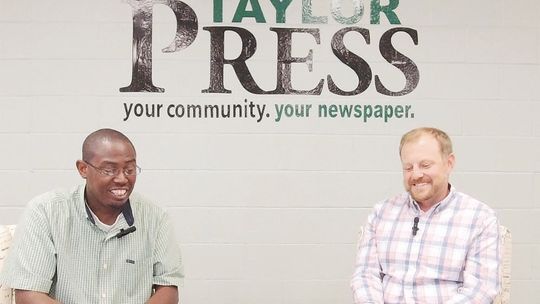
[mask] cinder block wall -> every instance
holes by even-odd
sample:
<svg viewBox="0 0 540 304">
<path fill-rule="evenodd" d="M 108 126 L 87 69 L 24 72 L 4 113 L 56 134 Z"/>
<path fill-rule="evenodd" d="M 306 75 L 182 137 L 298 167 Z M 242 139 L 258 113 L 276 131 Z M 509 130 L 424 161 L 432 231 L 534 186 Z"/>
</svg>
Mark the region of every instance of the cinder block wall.
<svg viewBox="0 0 540 304">
<path fill-rule="evenodd" d="M 118 88 L 128 85 L 131 78 L 131 8 L 123 1 L 100 0 L 88 2 L 61 0 L 49 1 L 18 0 L 0 3 L 0 143 L 0 224 L 16 224 L 29 198 L 55 187 L 71 187 L 81 182 L 74 169 L 75 160 L 79 158 L 81 143 L 87 133 L 101 127 L 114 127 L 126 133 L 135 143 L 143 173 L 138 180 L 137 189 L 171 212 L 183 251 L 187 278 L 181 293 L 183 303 L 257 304 L 352 303 L 349 281 L 353 268 L 357 231 L 376 202 L 403 190 L 397 148 L 400 135 L 411 128 L 430 124 L 448 131 L 453 139 L 458 162 L 452 181 L 458 189 L 481 199 L 496 209 L 502 224 L 510 228 L 513 235 L 512 303 L 532 303 L 540 298 L 540 119 L 540 98 L 536 90 L 540 81 L 540 25 L 536 13 L 540 7 L 537 1 L 401 1 L 396 11 L 403 26 L 418 30 L 419 44 L 415 47 L 407 37 L 397 38 L 398 49 L 415 61 L 420 71 L 420 83 L 413 93 L 400 97 L 386 97 L 376 92 L 373 83 L 367 91 L 355 97 L 342 97 L 329 93 L 326 85 L 321 96 L 267 96 L 250 94 L 243 89 L 230 67 L 225 68 L 226 85 L 233 94 L 202 94 L 209 81 L 209 34 L 201 28 L 212 25 L 212 1 L 185 1 L 198 13 L 199 31 L 195 44 L 176 54 L 160 53 L 174 34 L 174 17 L 164 5 L 154 6 L 154 84 L 167 88 L 165 94 L 139 93 L 119 93 Z M 131 119 L 125 122 L 123 103 L 166 104 L 197 103 L 242 103 L 245 99 L 266 105 L 273 116 L 275 104 L 405 104 L 414 106 L 415 118 L 385 122 L 344 119 L 293 118 L 277 123 L 271 118 L 258 123 L 250 119 Z M 309 89 L 328 74 L 355 87 L 356 76 L 331 55 L 330 36 L 344 26 L 332 20 L 326 25 L 301 24 L 301 1 L 294 0 L 288 9 L 286 25 L 275 23 L 273 6 L 260 0 L 268 24 L 257 24 L 250 19 L 238 24 L 230 23 L 238 2 L 224 0 L 224 24 L 244 27 L 256 35 L 259 47 L 250 67 L 255 78 L 267 88 L 275 84 L 275 34 L 269 31 L 270 26 L 320 28 L 321 44 L 301 37 L 293 47 L 298 57 L 314 50 L 313 71 L 300 64 L 293 74 L 295 85 Z M 368 62 L 374 72 L 396 90 L 403 85 L 402 75 L 378 54 L 378 40 L 383 32 L 392 27 L 384 17 L 379 26 L 368 23 L 369 3 L 364 3 L 367 15 L 356 25 L 370 29 L 372 44 L 351 37 L 350 46 Z M 313 0 L 314 14 L 330 16 L 329 2 Z M 238 43 L 231 42 L 230 57 L 238 52 Z"/>
</svg>

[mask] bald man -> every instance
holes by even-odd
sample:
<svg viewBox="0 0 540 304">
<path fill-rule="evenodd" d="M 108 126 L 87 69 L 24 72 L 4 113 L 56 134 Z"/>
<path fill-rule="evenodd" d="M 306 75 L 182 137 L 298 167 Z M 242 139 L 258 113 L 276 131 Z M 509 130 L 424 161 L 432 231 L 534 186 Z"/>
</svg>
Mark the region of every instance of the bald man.
<svg viewBox="0 0 540 304">
<path fill-rule="evenodd" d="M 14 243 L 0 277 L 0 282 L 15 289 L 17 303 L 112 303 L 178 303 L 178 287 L 182 284 L 183 274 L 179 249 L 167 214 L 160 208 L 133 192 L 137 176 L 141 171 L 136 162 L 136 152 L 132 142 L 123 134 L 113 129 L 100 129 L 88 135 L 83 144 L 82 159 L 75 162 L 80 176 L 87 182 L 70 191 L 53 191 L 40 195 L 31 201 L 17 229 Z"/>
</svg>

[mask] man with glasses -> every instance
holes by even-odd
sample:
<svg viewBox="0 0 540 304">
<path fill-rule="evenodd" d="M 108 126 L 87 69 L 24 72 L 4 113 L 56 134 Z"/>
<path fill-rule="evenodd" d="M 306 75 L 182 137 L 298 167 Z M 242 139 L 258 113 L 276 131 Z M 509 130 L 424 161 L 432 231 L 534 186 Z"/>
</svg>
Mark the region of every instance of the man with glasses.
<svg viewBox="0 0 540 304">
<path fill-rule="evenodd" d="M 351 284 L 353 291 L 355 304 L 371 303 L 390 304 L 413 303 L 445 304 L 460 303 L 492 303 L 500 288 L 499 276 L 500 256 L 498 224 L 494 211 L 485 204 L 457 190 L 448 181 L 455 162 L 451 140 L 445 132 L 434 128 L 419 128 L 410 131 L 402 137 L 399 149 L 406 192 L 377 204 L 368 218 L 358 249 L 356 267 Z"/>
<path fill-rule="evenodd" d="M 179 250 L 169 218 L 164 211 L 136 193 L 132 193 L 137 176 L 142 171 L 137 165 L 135 147 L 124 134 L 112 129 L 100 129 L 88 135 L 82 146 L 82 160 L 76 161 L 77 170 L 86 183 L 71 191 L 53 191 L 40 195 L 31 201 L 17 229 L 14 242 L 0 278 L 0 282 L 15 289 L 17 303 L 161 303 L 178 303 L 178 290 L 183 278 L 182 264 Z"/>
</svg>

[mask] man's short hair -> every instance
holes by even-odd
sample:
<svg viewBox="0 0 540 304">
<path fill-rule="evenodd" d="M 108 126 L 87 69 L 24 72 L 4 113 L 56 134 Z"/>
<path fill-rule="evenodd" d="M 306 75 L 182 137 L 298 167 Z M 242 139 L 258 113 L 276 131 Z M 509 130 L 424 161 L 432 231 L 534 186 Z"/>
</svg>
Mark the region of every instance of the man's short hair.
<svg viewBox="0 0 540 304">
<path fill-rule="evenodd" d="M 402 147 L 407 143 L 413 142 L 423 135 L 430 135 L 438 141 L 440 149 L 442 155 L 446 157 L 453 153 L 452 143 L 450 137 L 443 131 L 439 129 L 430 127 L 420 127 L 422 128 L 417 128 L 410 131 L 406 133 L 402 136 L 399 148 L 399 155 L 401 155 Z"/>
<path fill-rule="evenodd" d="M 95 131 L 88 135 L 84 141 L 82 147 L 82 159 L 86 161 L 90 161 L 94 156 L 94 147 L 103 141 L 113 141 L 117 140 L 125 142 L 129 144 L 135 152 L 135 147 L 128 137 L 122 133 L 116 130 L 108 128 L 104 128 Z"/>
</svg>

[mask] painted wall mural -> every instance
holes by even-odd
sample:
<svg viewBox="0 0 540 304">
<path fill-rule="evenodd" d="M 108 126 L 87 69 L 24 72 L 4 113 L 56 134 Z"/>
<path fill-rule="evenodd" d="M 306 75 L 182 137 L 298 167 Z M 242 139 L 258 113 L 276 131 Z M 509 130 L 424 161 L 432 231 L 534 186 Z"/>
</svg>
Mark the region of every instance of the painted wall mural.
<svg viewBox="0 0 540 304">
<path fill-rule="evenodd" d="M 274 122 L 279 122 L 285 117 L 331 117 L 360 118 L 364 123 L 376 118 L 386 123 L 393 119 L 414 118 L 413 106 L 406 104 L 358 104 L 353 102 L 312 105 L 308 104 L 258 103 L 251 100 L 254 96 L 269 95 L 286 95 L 319 96 L 325 91 L 332 96 L 358 96 L 372 85 L 380 96 L 400 97 L 413 92 L 418 86 L 420 79 L 420 69 L 413 58 L 402 51 L 399 43 L 419 47 L 419 34 L 416 29 L 403 26 L 395 11 L 399 5 L 399 0 L 392 0 L 386 5 L 382 5 L 379 0 L 370 0 L 370 16 L 365 16 L 364 2 L 359 0 L 348 1 L 347 16 L 344 9 L 344 0 L 335 0 L 328 3 L 332 23 L 340 25 L 333 33 L 329 29 L 329 16 L 314 15 L 312 0 L 303 0 L 300 14 L 287 14 L 289 6 L 293 0 L 270 0 L 275 12 L 275 21 L 269 23 L 259 0 L 239 0 L 229 23 L 224 23 L 224 0 L 213 0 L 211 23 L 207 25 L 200 25 L 198 14 L 190 5 L 178 0 L 129 0 L 133 15 L 132 68 L 130 85 L 119 88 L 122 93 L 148 92 L 166 94 L 167 88 L 153 81 L 152 75 L 156 68 L 152 64 L 154 9 L 155 5 L 165 5 L 174 15 L 177 30 L 169 45 L 161 49 L 162 53 L 176 53 L 189 48 L 200 35 L 207 35 L 210 43 L 204 47 L 209 53 L 209 71 L 197 69 L 196 73 L 207 73 L 208 83 L 200 83 L 198 94 L 219 94 L 240 96 L 233 103 L 225 101 L 221 104 L 200 104 L 196 102 L 189 104 L 148 104 L 137 102 L 125 102 L 123 120 L 144 117 L 197 118 L 251 118 L 258 123 L 272 117 Z M 318 48 L 331 48 L 336 64 L 344 65 L 355 74 L 354 86 L 344 85 L 329 71 L 310 84 L 296 85 L 296 79 L 305 75 L 293 75 L 293 67 L 307 68 L 307 73 L 312 73 L 315 66 L 324 61 L 329 61 L 328 57 L 317 57 Z M 381 59 L 401 73 L 404 83 L 397 89 L 387 86 L 388 80 L 372 68 L 372 64 L 355 50 L 358 45 L 377 49 Z M 275 58 L 267 58 L 264 66 L 250 64 L 252 57 L 259 51 L 260 31 L 268 31 L 274 33 Z M 265 69 L 265 79 L 274 75 L 272 87 L 264 86 L 254 73 L 258 69 Z M 287 16 L 301 16 L 302 27 L 287 27 Z M 237 79 L 243 91 L 234 91 L 226 85 L 226 79 Z M 375 35 L 371 29 L 381 24 L 381 19 L 392 26 Z M 299 55 L 294 50 L 296 46 L 309 44 L 308 51 Z M 369 18 L 369 24 L 362 26 L 356 24 L 365 18 Z M 228 1 L 229 9 L 235 5 L 234 1 Z M 323 45 L 322 34 L 329 45 Z M 228 49 L 238 50 L 233 56 Z M 398 44 L 395 36 L 401 36 Z"/>
</svg>

